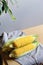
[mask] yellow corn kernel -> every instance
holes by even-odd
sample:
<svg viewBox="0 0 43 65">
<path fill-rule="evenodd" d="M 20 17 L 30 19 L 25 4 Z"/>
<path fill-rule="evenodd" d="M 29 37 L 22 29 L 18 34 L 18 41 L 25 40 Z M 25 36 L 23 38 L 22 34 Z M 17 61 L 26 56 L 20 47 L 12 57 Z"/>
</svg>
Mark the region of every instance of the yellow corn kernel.
<svg viewBox="0 0 43 65">
<path fill-rule="evenodd" d="M 36 43 L 32 43 L 24 46 L 16 49 L 12 51 L 10 55 L 8 56 L 12 57 L 16 57 L 15 58 L 19 57 L 32 50 L 36 48 L 37 46 L 37 41 Z"/>
<path fill-rule="evenodd" d="M 24 36 L 16 38 L 13 43 L 15 48 L 17 48 L 25 45 L 28 44 L 32 43 L 36 38 L 36 37 L 31 35 L 29 36 Z"/>
</svg>

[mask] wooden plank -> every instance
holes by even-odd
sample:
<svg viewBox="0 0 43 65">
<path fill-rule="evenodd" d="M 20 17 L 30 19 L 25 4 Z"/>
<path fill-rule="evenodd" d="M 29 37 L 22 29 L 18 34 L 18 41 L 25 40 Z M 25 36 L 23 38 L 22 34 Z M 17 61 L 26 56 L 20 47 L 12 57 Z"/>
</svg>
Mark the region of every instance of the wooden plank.
<svg viewBox="0 0 43 65">
<path fill-rule="evenodd" d="M 8 62 L 8 65 L 20 65 L 18 62 L 11 60 L 6 61 Z M 3 65 L 6 65 L 4 63 L 3 61 Z"/>
<path fill-rule="evenodd" d="M 39 26 L 34 27 L 22 30 L 24 32 L 28 35 L 33 34 L 37 34 L 38 36 L 38 41 L 42 43 L 43 45 L 43 25 L 39 25 Z"/>
</svg>

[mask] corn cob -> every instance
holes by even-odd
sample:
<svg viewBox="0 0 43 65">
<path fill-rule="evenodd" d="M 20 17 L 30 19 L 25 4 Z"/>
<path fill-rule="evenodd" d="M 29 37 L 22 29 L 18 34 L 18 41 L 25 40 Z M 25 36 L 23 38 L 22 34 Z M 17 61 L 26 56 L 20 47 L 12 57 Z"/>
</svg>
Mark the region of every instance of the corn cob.
<svg viewBox="0 0 43 65">
<path fill-rule="evenodd" d="M 31 36 L 23 36 L 16 39 L 15 39 L 13 43 L 14 47 L 18 48 L 19 47 L 26 45 L 33 42 L 35 39 L 36 41 L 36 36 L 35 36 L 29 35 Z"/>
<path fill-rule="evenodd" d="M 32 43 L 24 46 L 16 49 L 12 51 L 10 55 L 8 56 L 17 58 L 29 52 L 30 51 L 34 50 L 38 45 L 38 42 L 34 42 L 36 43 Z"/>
</svg>

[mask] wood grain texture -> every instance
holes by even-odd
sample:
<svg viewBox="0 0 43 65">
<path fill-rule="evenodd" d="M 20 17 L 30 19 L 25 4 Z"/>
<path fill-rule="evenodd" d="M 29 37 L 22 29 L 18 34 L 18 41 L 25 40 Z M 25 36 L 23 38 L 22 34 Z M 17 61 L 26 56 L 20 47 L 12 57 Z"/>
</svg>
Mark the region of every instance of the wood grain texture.
<svg viewBox="0 0 43 65">
<path fill-rule="evenodd" d="M 24 32 L 28 35 L 33 34 L 37 34 L 38 36 L 38 41 L 42 43 L 43 45 L 43 25 L 39 25 L 39 26 L 34 27 L 22 30 Z"/>
<path fill-rule="evenodd" d="M 38 37 L 38 41 L 42 43 L 43 45 L 43 25 L 38 25 L 40 26 L 37 26 L 30 28 L 22 30 L 20 30 L 24 32 L 28 35 L 32 34 L 36 34 L 40 37 Z M 15 61 L 11 60 L 9 60 L 8 63 L 10 65 L 21 65 Z M 4 65 L 4 63 L 2 64 Z"/>
</svg>

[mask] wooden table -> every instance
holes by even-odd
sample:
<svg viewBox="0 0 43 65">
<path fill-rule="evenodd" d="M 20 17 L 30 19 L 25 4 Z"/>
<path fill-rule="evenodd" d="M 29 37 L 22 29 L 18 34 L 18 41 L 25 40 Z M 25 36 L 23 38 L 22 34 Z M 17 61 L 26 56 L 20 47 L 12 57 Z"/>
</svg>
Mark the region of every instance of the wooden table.
<svg viewBox="0 0 43 65">
<path fill-rule="evenodd" d="M 38 25 L 40 26 L 34 26 L 36 27 L 28 28 L 21 31 L 25 32 L 27 35 L 34 34 L 38 34 L 39 38 L 38 36 L 38 41 L 42 43 L 43 45 L 43 25 Z M 21 65 L 15 61 L 10 60 L 9 62 L 8 60 L 8 64 L 11 65 Z M 3 65 L 5 65 L 4 62 Z"/>
</svg>

